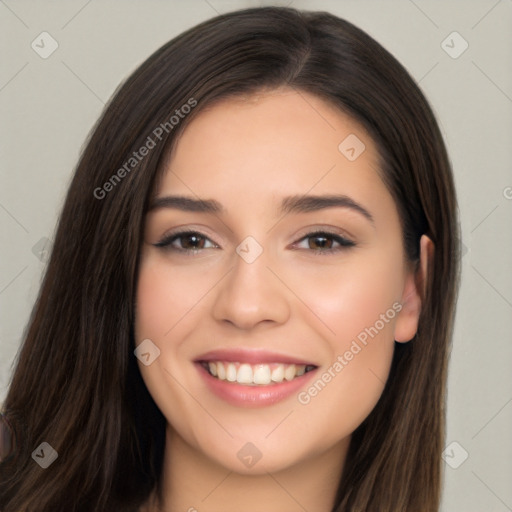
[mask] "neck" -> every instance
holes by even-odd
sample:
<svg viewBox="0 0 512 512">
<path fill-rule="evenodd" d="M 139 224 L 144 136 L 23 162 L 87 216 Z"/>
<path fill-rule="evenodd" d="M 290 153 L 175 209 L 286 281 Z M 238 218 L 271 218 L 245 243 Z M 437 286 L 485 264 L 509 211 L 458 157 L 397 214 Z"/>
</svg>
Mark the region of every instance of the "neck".
<svg viewBox="0 0 512 512">
<path fill-rule="evenodd" d="M 161 492 L 158 500 L 155 494 L 146 510 L 153 512 L 204 512 L 212 510 L 226 512 L 260 512 L 264 510 L 268 512 L 303 512 L 308 509 L 317 512 L 331 512 L 340 480 L 350 439 L 346 438 L 326 452 L 316 454 L 289 467 L 272 473 L 267 472 L 251 475 L 237 473 L 220 465 L 190 445 L 168 426 L 166 436 L 166 444 L 161 481 Z"/>
</svg>

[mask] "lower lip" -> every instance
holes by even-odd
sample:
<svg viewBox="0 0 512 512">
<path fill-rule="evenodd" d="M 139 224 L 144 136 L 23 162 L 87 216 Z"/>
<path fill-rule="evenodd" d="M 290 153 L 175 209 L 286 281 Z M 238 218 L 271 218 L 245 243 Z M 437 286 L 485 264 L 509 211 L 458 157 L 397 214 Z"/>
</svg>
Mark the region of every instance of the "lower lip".
<svg viewBox="0 0 512 512">
<path fill-rule="evenodd" d="M 241 407 L 262 407 L 274 404 L 286 399 L 298 391 L 310 381 L 317 368 L 289 381 L 284 381 L 281 383 L 270 384 L 265 386 L 249 386 L 225 380 L 221 380 L 211 375 L 200 363 L 196 363 L 200 374 L 209 388 L 215 395 L 234 406 Z"/>
</svg>

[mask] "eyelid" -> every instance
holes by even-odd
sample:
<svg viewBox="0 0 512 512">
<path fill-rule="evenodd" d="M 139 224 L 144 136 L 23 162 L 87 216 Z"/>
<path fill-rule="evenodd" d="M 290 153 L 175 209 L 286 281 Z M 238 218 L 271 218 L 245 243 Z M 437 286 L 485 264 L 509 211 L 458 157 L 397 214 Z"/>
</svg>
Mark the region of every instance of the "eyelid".
<svg viewBox="0 0 512 512">
<path fill-rule="evenodd" d="M 179 235 L 183 235 L 191 233 L 197 234 L 202 236 L 202 237 L 206 238 L 215 243 L 215 245 L 220 245 L 213 241 L 213 236 L 207 231 L 209 231 L 206 226 L 198 225 L 183 225 L 171 229 L 165 232 L 160 238 L 159 242 L 157 244 L 169 239 L 175 236 Z"/>
<path fill-rule="evenodd" d="M 346 230 L 339 227 L 334 226 L 330 225 L 322 225 L 320 224 L 307 227 L 303 229 L 296 235 L 295 234 L 293 238 L 300 237 L 300 240 L 306 236 L 310 236 L 317 233 L 323 233 L 328 234 L 334 236 L 338 236 L 348 241 L 355 243 L 356 237 Z"/>
<path fill-rule="evenodd" d="M 153 244 L 156 247 L 173 250 L 173 249 L 178 252 L 196 252 L 202 249 L 179 249 L 171 247 L 171 242 L 177 239 L 185 237 L 187 235 L 197 235 L 202 238 L 209 241 L 218 248 L 220 246 L 211 239 L 209 235 L 207 235 L 199 230 L 195 229 L 178 229 L 178 230 L 167 233 L 157 242 Z"/>
<path fill-rule="evenodd" d="M 326 256 L 335 255 L 336 253 L 350 249 L 357 245 L 355 237 L 345 229 L 340 227 L 327 224 L 314 224 L 303 228 L 293 236 L 293 241 L 291 244 L 292 250 Z M 160 240 L 152 245 L 164 251 L 174 252 L 175 254 L 185 256 L 195 256 L 207 249 L 222 249 L 221 245 L 217 243 L 211 235 L 207 233 L 209 230 L 207 226 L 201 225 L 188 224 L 175 227 L 166 232 L 160 239 Z M 314 237 L 316 235 L 326 235 L 331 238 L 338 244 L 338 247 L 322 249 L 298 248 L 294 247 L 308 238 Z M 185 249 L 173 246 L 172 243 L 187 235 L 197 235 L 215 246 L 195 249 Z"/>
<path fill-rule="evenodd" d="M 317 236 L 325 235 L 324 238 L 331 238 L 334 242 L 338 244 L 338 247 L 316 250 L 307 248 L 305 249 L 295 249 L 293 250 L 305 251 L 313 254 L 314 255 L 322 255 L 327 256 L 336 254 L 342 251 L 345 251 L 354 247 L 357 245 L 354 241 L 342 234 L 328 229 L 315 229 L 307 232 L 292 245 L 295 245 L 309 238 L 313 238 Z"/>
<path fill-rule="evenodd" d="M 345 231 L 338 228 L 328 227 L 322 227 L 318 226 L 305 228 L 300 235 L 295 235 L 295 241 L 292 245 L 293 250 L 308 253 L 317 256 L 319 255 L 324 256 L 336 255 L 340 252 L 349 250 L 357 245 L 353 239 L 345 234 Z M 189 226 L 181 226 L 166 233 L 154 246 L 164 251 L 172 252 L 178 255 L 194 257 L 206 249 L 221 248 L 211 237 L 200 230 Z M 188 235 L 195 235 L 212 243 L 216 247 L 208 247 L 196 249 L 186 249 L 172 246 L 172 243 Z M 331 238 L 334 242 L 338 244 L 338 247 L 321 249 L 299 248 L 293 247 L 305 240 L 325 234 L 325 238 Z"/>
</svg>

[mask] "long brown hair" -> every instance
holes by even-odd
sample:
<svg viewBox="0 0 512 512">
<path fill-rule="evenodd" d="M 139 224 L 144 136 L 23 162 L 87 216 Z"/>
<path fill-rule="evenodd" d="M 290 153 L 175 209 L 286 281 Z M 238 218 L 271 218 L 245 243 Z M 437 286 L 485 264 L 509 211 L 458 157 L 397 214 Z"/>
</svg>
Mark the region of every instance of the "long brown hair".
<svg viewBox="0 0 512 512">
<path fill-rule="evenodd" d="M 413 341 L 396 345 L 391 372 L 379 403 L 353 435 L 333 511 L 425 512 L 438 510 L 442 486 L 441 453 L 444 445 L 446 372 L 459 279 L 459 238 L 456 199 L 452 174 L 444 143 L 431 108 L 412 78 L 394 57 L 358 27 L 329 13 L 300 11 L 289 8 L 267 7 L 237 11 L 215 17 L 187 31 L 158 49 L 119 87 L 91 133 L 74 174 L 57 227 L 51 257 L 20 350 L 4 409 L 17 441 L 14 452 L 0 465 L 0 511 L 134 511 L 144 503 L 159 481 L 163 458 L 165 420 L 143 384 L 134 355 L 134 305 L 143 222 L 149 197 L 157 179 L 163 157 L 172 148 L 182 130 L 206 106 L 221 98 L 285 86 L 314 94 L 352 116 L 367 129 L 380 151 L 381 173 L 399 209 L 406 253 L 411 262 L 418 263 L 419 239 L 425 232 L 436 244 L 418 329 Z M 45 441 L 59 454 L 47 470 L 35 463 L 30 454 Z"/>
</svg>

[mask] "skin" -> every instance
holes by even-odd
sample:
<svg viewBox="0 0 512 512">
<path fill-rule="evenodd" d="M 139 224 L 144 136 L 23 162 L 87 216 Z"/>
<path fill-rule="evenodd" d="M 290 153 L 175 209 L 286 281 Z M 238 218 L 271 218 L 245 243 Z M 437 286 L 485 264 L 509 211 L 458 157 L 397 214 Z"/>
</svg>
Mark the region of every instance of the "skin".
<svg viewBox="0 0 512 512">
<path fill-rule="evenodd" d="M 136 343 L 148 338 L 160 349 L 160 355 L 149 367 L 138 362 L 146 386 L 168 421 L 163 477 L 163 510 L 234 511 L 331 511 L 351 435 L 376 405 L 388 377 L 395 341 L 408 342 L 416 332 L 421 303 L 420 285 L 427 271 L 427 257 L 433 246 L 425 236 L 421 240 L 422 263 L 416 272 L 405 258 L 397 206 L 378 175 L 378 155 L 373 141 L 357 122 L 315 96 L 284 88 L 241 99 L 227 99 L 201 112 L 188 126 L 164 167 L 156 197 L 180 194 L 219 201 L 227 210 L 224 214 L 185 212 L 170 208 L 158 208 L 147 213 L 137 294 Z M 307 405 L 298 402 L 297 393 L 276 404 L 260 408 L 235 407 L 209 392 L 192 361 L 213 348 L 256 347 L 306 359 L 318 366 L 318 378 L 348 349 L 358 334 L 374 324 L 396 302 L 402 308 Z M 337 207 L 282 216 L 277 212 L 282 197 L 295 194 L 323 195 L 344 193 L 372 213 L 373 223 L 354 209 Z M 199 251 L 191 255 L 153 246 L 174 228 L 198 231 L 205 237 L 198 242 L 186 237 L 173 241 L 175 248 L 199 247 Z M 329 254 L 315 237 L 305 238 L 306 234 L 324 229 L 334 231 L 357 244 Z M 367 147 L 355 161 L 349 161 L 337 147 L 350 134 L 355 134 Z M 249 235 L 263 247 L 263 253 L 249 265 L 234 250 Z M 263 454 L 257 464 L 248 469 L 236 454 L 249 441 Z M 327 238 L 326 247 L 340 247 L 335 240 Z M 157 510 L 154 500 L 149 502 L 145 510 Z"/>
</svg>

